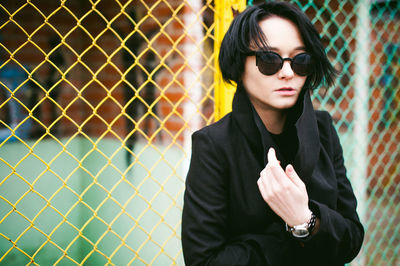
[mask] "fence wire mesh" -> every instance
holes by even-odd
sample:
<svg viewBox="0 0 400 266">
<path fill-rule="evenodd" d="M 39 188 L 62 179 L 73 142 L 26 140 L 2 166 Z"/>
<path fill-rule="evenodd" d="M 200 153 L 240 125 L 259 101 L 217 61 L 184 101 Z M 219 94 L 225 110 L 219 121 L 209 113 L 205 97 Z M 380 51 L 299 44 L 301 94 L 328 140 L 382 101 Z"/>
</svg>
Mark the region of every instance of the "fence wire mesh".
<svg viewBox="0 0 400 266">
<path fill-rule="evenodd" d="M 183 265 L 180 237 L 180 221 L 185 174 L 190 154 L 190 134 L 195 130 L 214 121 L 222 115 L 218 110 L 226 110 L 226 101 L 217 99 L 214 95 L 224 95 L 216 75 L 215 61 L 218 50 L 213 48 L 221 39 L 216 34 L 217 28 L 228 24 L 220 17 L 232 6 L 246 5 L 243 1 L 203 0 L 130 0 L 73 0 L 55 1 L 33 0 L 0 0 L 0 265 L 47 264 Z M 321 88 L 313 94 L 315 106 L 332 113 L 343 144 L 348 172 L 359 200 L 359 210 L 367 232 L 363 248 L 354 265 L 400 265 L 400 229 L 400 154 L 399 150 L 400 132 L 399 122 L 400 82 L 400 2 L 359 0 L 339 1 L 316 0 L 312 1 L 294 1 L 307 13 L 322 35 L 329 56 L 340 74 L 334 88 Z M 248 1 L 249 6 L 261 1 Z"/>
</svg>

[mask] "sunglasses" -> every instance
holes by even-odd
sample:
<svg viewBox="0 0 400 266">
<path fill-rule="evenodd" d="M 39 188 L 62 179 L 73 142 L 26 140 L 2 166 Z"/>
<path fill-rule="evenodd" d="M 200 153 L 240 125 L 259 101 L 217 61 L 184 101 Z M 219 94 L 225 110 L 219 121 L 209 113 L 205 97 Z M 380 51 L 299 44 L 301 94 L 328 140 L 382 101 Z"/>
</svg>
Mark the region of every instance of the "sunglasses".
<svg viewBox="0 0 400 266">
<path fill-rule="evenodd" d="M 247 54 L 250 56 L 256 55 L 256 64 L 260 72 L 265 75 L 272 75 L 278 72 L 283 66 L 284 61 L 290 61 L 291 68 L 297 75 L 302 76 L 307 76 L 311 74 L 314 70 L 314 66 L 313 61 L 311 55 L 305 53 L 301 53 L 297 55 L 292 58 L 283 58 L 278 54 L 274 52 L 268 51 L 254 51 Z"/>
</svg>

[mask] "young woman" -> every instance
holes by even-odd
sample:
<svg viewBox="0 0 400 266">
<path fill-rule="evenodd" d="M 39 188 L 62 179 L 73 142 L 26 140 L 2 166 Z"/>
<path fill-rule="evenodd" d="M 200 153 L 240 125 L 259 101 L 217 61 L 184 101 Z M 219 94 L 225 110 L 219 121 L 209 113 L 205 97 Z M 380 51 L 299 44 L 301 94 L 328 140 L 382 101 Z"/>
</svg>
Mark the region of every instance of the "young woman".
<svg viewBox="0 0 400 266">
<path fill-rule="evenodd" d="M 270 3 L 249 7 L 234 19 L 222 42 L 219 59 L 222 74 L 225 80 L 237 84 L 231 112 L 219 121 L 194 133 L 191 163 L 186 182 L 182 223 L 182 239 L 184 259 L 188 265 L 342 265 L 352 260 L 359 252 L 365 232 L 356 212 L 356 199 L 346 175 L 341 146 L 330 116 L 327 112 L 315 111 L 312 106 L 309 91 L 316 88 L 325 81 L 328 85 L 332 85 L 335 72 L 326 55 L 317 32 L 307 17 L 298 8 L 282 2 Z"/>
</svg>

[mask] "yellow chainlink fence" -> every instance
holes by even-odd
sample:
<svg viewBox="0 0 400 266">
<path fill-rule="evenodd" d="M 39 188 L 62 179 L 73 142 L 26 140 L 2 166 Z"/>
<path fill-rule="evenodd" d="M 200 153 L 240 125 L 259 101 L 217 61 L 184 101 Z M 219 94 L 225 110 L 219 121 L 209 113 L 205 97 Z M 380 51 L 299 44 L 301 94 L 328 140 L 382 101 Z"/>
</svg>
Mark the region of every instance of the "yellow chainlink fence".
<svg viewBox="0 0 400 266">
<path fill-rule="evenodd" d="M 180 237 L 181 216 L 184 181 L 190 157 L 190 137 L 192 132 L 220 118 L 229 111 L 234 88 L 223 83 L 216 65 L 218 47 L 232 17 L 232 9 L 239 10 L 258 1 L 222 0 L 63 0 L 57 1 L 35 0 L 0 0 L 0 265 L 81 265 L 183 265 Z M 365 244 L 354 265 L 399 265 L 399 158 L 399 44 L 400 1 L 351 0 L 347 1 L 294 1 L 307 13 L 324 37 L 328 55 L 340 72 L 335 88 L 322 88 L 313 95 L 315 105 L 332 113 L 343 144 L 347 168 L 360 204 L 359 210 L 367 231 Z"/>
<path fill-rule="evenodd" d="M 180 240 L 180 221 L 185 172 L 190 154 L 190 133 L 214 120 L 214 98 L 213 94 L 215 9 L 213 1 L 145 1 L 101 0 L 31 1 L 0 1 L 1 97 L 0 144 L 0 265 L 44 264 L 68 264 L 155 265 L 183 264 Z"/>
</svg>

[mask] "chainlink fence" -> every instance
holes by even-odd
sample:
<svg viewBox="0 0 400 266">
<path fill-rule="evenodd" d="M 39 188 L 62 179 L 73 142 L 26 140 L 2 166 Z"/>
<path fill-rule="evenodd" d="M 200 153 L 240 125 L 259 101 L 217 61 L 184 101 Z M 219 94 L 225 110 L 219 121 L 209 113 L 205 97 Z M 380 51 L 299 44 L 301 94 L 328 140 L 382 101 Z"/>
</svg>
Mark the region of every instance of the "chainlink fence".
<svg viewBox="0 0 400 266">
<path fill-rule="evenodd" d="M 219 44 L 232 16 L 231 7 L 241 10 L 246 4 L 251 5 L 261 1 L 205 0 L 83 0 L 0 0 L 0 265 L 73 265 L 77 264 L 94 265 L 183 265 L 180 237 L 180 223 L 185 176 L 190 157 L 190 136 L 192 132 L 218 119 L 229 110 L 233 89 L 222 82 L 215 63 Z M 317 0 L 313 1 L 295 1 L 308 15 L 321 33 L 329 56 L 340 74 L 334 88 L 321 88 L 313 94 L 316 107 L 331 111 L 343 144 L 348 172 L 359 201 L 359 212 L 366 229 L 366 237 L 363 248 L 353 265 L 400 265 L 400 227 L 400 148 L 399 104 L 400 100 L 400 1 L 371 0 Z"/>
</svg>

